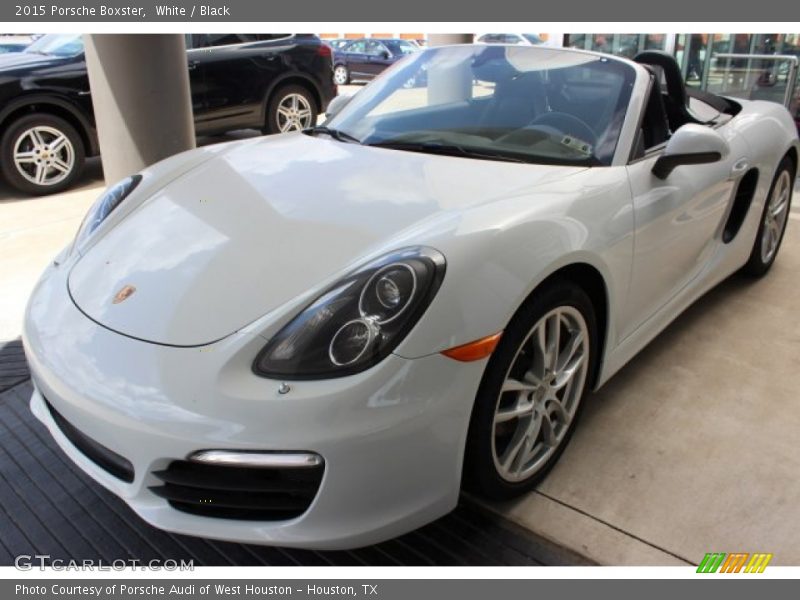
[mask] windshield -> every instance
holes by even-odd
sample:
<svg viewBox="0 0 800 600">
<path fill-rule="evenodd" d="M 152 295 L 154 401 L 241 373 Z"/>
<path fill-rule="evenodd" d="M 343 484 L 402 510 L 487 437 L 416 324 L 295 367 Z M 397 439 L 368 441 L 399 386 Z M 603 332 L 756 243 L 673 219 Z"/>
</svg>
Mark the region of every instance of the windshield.
<svg viewBox="0 0 800 600">
<path fill-rule="evenodd" d="M 42 37 L 26 48 L 25 52 L 62 57 L 67 57 L 74 56 L 83 52 L 84 47 L 81 34 L 50 34 Z"/>
<path fill-rule="evenodd" d="M 542 43 L 542 39 L 537 35 L 535 34 L 525 33 L 521 35 L 526 39 L 526 40 L 532 44 L 537 45 Z"/>
<path fill-rule="evenodd" d="M 551 164 L 582 165 L 610 165 L 627 109 L 635 76 L 634 68 L 620 61 L 585 53 L 531 46 L 450 46 L 417 52 L 400 61 L 358 94 L 326 124 L 363 144 L 437 153 L 448 152 L 457 155 Z"/>
</svg>

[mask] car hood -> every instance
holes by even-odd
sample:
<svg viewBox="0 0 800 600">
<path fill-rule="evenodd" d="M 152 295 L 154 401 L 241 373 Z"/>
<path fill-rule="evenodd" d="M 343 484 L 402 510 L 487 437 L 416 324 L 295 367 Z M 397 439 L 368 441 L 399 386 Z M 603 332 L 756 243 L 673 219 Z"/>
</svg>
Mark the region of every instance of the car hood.
<svg viewBox="0 0 800 600">
<path fill-rule="evenodd" d="M 60 65 L 70 60 L 70 58 L 59 57 L 34 53 L 24 52 L 17 52 L 15 53 L 7 53 L 0 55 L 0 75 L 4 75 L 10 72 L 14 72 L 20 70 L 28 70 L 32 68 L 45 68 Z"/>
<path fill-rule="evenodd" d="M 91 319 L 117 332 L 151 342 L 180 346 L 199 346 L 218 340 L 319 286 L 372 253 L 426 241 L 407 232 L 444 213 L 458 213 L 476 205 L 533 191 L 533 187 L 583 171 L 583 167 L 555 167 L 449 157 L 367 147 L 297 133 L 232 144 L 227 151 L 198 149 L 215 155 L 153 194 L 99 239 L 74 265 L 69 275 L 69 289 L 74 302 Z"/>
</svg>

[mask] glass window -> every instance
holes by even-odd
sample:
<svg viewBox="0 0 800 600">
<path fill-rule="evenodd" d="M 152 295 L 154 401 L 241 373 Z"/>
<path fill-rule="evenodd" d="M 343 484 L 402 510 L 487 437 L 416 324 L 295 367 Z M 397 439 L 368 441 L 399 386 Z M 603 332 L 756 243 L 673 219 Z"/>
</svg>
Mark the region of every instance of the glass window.
<svg viewBox="0 0 800 600">
<path fill-rule="evenodd" d="M 380 42 L 373 40 L 369 40 L 365 44 L 366 48 L 365 52 L 371 56 L 378 56 L 387 51 L 387 50 Z"/>
<path fill-rule="evenodd" d="M 644 37 L 644 45 L 643 50 L 664 50 L 666 47 L 666 34 L 646 34 Z"/>
<path fill-rule="evenodd" d="M 196 47 L 207 47 L 233 45 L 242 43 L 246 40 L 241 35 L 224 33 L 225 34 L 203 34 L 196 36 Z"/>
<path fill-rule="evenodd" d="M 366 40 L 358 40 L 357 41 L 350 43 L 345 49 L 346 52 L 357 53 L 366 53 Z"/>
<path fill-rule="evenodd" d="M 566 36 L 565 46 L 573 48 L 585 49 L 588 41 L 588 36 L 585 34 L 570 34 Z"/>
<path fill-rule="evenodd" d="M 614 54 L 626 57 L 632 59 L 639 51 L 639 34 L 616 34 L 614 38 L 612 46 Z"/>
<path fill-rule="evenodd" d="M 593 34 L 591 37 L 591 44 L 590 49 L 594 51 L 608 53 L 612 53 L 613 47 L 613 42 L 614 34 L 604 34 Z"/>
<path fill-rule="evenodd" d="M 491 44 L 495 44 L 504 43 L 504 36 L 501 34 L 484 34 L 479 40 L 484 43 Z"/>
<path fill-rule="evenodd" d="M 585 49 L 633 58 L 640 52 L 644 50 L 655 49 L 662 50 L 666 48 L 667 34 L 651 34 L 633 33 L 631 34 L 570 34 L 566 37 L 565 46 L 574 48 Z"/>
<path fill-rule="evenodd" d="M 405 40 L 384 40 L 383 43 L 390 51 L 394 56 L 400 56 L 413 53 L 419 50 L 419 47 Z"/>
<path fill-rule="evenodd" d="M 701 84 L 708 57 L 708 34 L 692 34 L 688 36 L 684 57 L 684 72 L 687 85 L 692 86 L 699 87 Z"/>
<path fill-rule="evenodd" d="M 83 42 L 81 34 L 49 34 L 38 39 L 26 48 L 25 52 L 29 53 L 40 54 L 62 57 L 67 57 L 74 56 L 83 52 L 84 48 Z"/>
</svg>

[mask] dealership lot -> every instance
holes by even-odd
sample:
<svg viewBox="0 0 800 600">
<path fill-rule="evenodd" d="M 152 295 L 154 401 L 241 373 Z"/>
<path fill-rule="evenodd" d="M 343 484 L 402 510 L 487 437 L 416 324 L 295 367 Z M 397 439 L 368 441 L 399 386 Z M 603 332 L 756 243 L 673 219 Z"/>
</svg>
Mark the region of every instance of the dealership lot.
<svg viewBox="0 0 800 600">
<path fill-rule="evenodd" d="M 707 551 L 758 551 L 774 553 L 773 564 L 796 564 L 800 557 L 800 512 L 795 501 L 800 492 L 796 474 L 800 468 L 800 448 L 794 443 L 800 424 L 800 412 L 795 403 L 800 376 L 796 369 L 800 338 L 796 284 L 800 263 L 800 199 L 797 194 L 780 257 L 769 277 L 757 282 L 732 277 L 694 305 L 591 399 L 572 443 L 559 464 L 533 494 L 512 503 L 490 507 L 520 525 L 591 560 L 606 564 L 696 564 Z M 86 210 L 103 187 L 99 162 L 93 161 L 77 187 L 57 196 L 21 199 L 3 185 L 0 194 L 0 341 L 18 337 L 25 300 L 45 265 L 72 236 Z M 30 414 L 17 412 L 21 428 Z M 113 510 L 105 499 L 101 510 Z M 25 409 L 17 397 L 16 410 Z"/>
</svg>

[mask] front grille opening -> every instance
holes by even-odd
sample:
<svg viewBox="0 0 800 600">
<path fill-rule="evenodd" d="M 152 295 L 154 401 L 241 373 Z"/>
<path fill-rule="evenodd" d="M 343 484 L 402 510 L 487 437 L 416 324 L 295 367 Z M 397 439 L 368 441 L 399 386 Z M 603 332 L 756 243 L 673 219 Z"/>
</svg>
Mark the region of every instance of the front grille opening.
<svg viewBox="0 0 800 600">
<path fill-rule="evenodd" d="M 55 423 L 67 439 L 82 453 L 89 459 L 112 475 L 128 483 L 133 482 L 135 473 L 132 463 L 122 456 L 100 444 L 82 433 L 72 425 L 45 399 L 45 403 Z"/>
<path fill-rule="evenodd" d="M 189 461 L 173 461 L 164 469 L 152 474 L 165 484 L 148 488 L 155 494 L 167 500 L 173 508 L 196 515 L 229 519 L 275 521 L 298 517 L 308 509 L 319 488 L 324 470 L 324 465 L 308 468 L 260 468 L 202 464 Z"/>
</svg>

